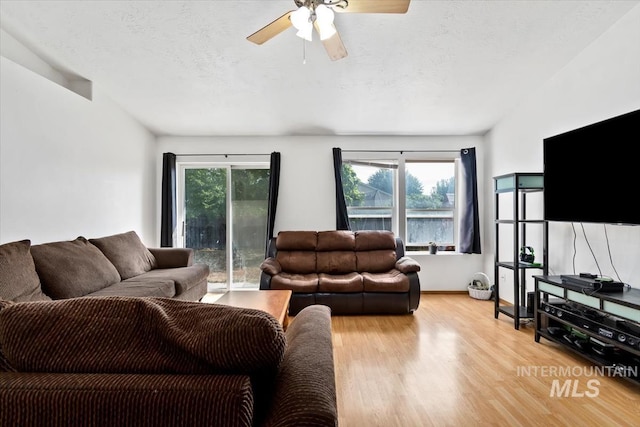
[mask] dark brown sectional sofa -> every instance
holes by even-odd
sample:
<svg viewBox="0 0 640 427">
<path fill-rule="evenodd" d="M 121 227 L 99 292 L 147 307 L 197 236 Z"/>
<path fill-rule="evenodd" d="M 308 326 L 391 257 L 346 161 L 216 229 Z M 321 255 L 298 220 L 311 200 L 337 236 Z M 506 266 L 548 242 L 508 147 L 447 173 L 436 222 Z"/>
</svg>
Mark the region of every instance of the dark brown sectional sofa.
<svg viewBox="0 0 640 427">
<path fill-rule="evenodd" d="M 198 301 L 207 293 L 208 265 L 193 263 L 194 250 L 186 248 L 147 248 L 134 231 L 103 237 L 87 239 L 82 236 L 70 241 L 53 242 L 34 245 L 28 240 L 24 240 L 0 245 L 0 298 L 14 302 L 73 298 L 87 296 L 114 296 L 165 297 L 185 300 Z"/>
<path fill-rule="evenodd" d="M 308 305 L 319 304 L 329 306 L 334 314 L 403 314 L 412 313 L 418 308 L 420 297 L 420 286 L 418 274 L 420 266 L 414 259 L 405 256 L 403 242 L 390 231 L 354 231 L 332 230 L 328 231 L 282 231 L 270 242 L 268 256 L 262 264 L 260 289 L 289 289 L 293 291 L 290 303 L 289 314 L 295 314 Z"/>
</svg>

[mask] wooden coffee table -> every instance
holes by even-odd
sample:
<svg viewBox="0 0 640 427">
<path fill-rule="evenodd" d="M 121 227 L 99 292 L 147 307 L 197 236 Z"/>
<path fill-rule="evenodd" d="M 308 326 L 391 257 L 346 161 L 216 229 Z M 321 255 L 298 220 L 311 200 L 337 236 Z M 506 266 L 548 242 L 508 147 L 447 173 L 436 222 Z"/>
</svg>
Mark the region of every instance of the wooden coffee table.
<svg viewBox="0 0 640 427">
<path fill-rule="evenodd" d="M 288 290 L 238 290 L 227 292 L 214 303 L 237 307 L 256 309 L 264 311 L 274 316 L 285 329 L 287 325 L 287 314 L 292 291 Z"/>
</svg>

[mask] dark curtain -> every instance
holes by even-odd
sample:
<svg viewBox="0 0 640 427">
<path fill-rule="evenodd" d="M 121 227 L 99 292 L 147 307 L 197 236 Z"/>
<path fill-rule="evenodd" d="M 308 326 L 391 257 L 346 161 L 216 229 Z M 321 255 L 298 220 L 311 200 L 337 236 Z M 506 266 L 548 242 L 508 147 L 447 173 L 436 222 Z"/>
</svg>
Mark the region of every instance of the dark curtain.
<svg viewBox="0 0 640 427">
<path fill-rule="evenodd" d="M 466 253 L 481 254 L 480 239 L 477 182 L 476 152 L 474 148 L 461 149 L 461 200 L 459 236 L 459 253 Z"/>
<path fill-rule="evenodd" d="M 176 155 L 172 153 L 163 153 L 162 185 L 161 206 L 161 247 L 173 247 L 174 243 L 173 238 L 176 227 Z"/>
<path fill-rule="evenodd" d="M 274 233 L 274 228 L 279 188 L 280 162 L 281 157 L 279 152 L 272 152 L 270 158 L 269 190 L 268 199 L 268 211 L 266 241 L 266 246 L 265 259 L 268 255 L 268 251 L 269 243 Z"/>
<path fill-rule="evenodd" d="M 350 230 L 350 227 L 343 187 L 341 173 L 342 163 L 341 148 L 333 148 L 333 155 L 336 196 L 336 230 Z"/>
</svg>

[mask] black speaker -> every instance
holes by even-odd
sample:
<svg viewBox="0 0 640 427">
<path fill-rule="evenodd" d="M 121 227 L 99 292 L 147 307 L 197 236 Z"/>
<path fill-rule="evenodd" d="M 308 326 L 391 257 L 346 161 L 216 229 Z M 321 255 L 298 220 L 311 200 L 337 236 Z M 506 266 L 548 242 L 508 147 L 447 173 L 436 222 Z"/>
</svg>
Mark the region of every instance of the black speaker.
<svg viewBox="0 0 640 427">
<path fill-rule="evenodd" d="M 528 263 L 534 263 L 535 259 L 533 248 L 529 246 L 523 246 L 520 251 L 520 261 Z"/>
<path fill-rule="evenodd" d="M 527 304 L 526 306 L 528 315 L 532 315 L 534 314 L 535 306 L 534 308 L 535 300 L 535 293 L 533 292 L 528 292 L 527 295 Z"/>
</svg>

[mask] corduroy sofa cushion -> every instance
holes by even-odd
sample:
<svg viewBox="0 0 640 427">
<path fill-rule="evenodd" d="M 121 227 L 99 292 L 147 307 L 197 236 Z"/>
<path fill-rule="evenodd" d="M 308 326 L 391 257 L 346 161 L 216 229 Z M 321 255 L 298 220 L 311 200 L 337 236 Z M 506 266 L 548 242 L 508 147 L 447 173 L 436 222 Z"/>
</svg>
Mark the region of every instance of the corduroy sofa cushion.
<svg viewBox="0 0 640 427">
<path fill-rule="evenodd" d="M 107 287 L 87 295 L 87 297 L 106 296 L 144 297 L 164 297 L 171 298 L 176 295 L 176 289 L 175 282 L 170 279 L 138 280 L 134 277 L 125 281 L 119 282 Z"/>
<path fill-rule="evenodd" d="M 61 301 L 16 303 L 0 310 L 0 345 L 7 360 L 19 372 L 97 373 L 165 373 L 188 374 L 219 373 L 260 374 L 276 371 L 284 356 L 286 342 L 283 329 L 274 317 L 262 311 L 219 305 L 160 298 L 94 297 L 70 299 Z"/>
<path fill-rule="evenodd" d="M 254 422 L 254 395 L 250 377 L 246 375 L 228 375 L 114 374 L 4 373 L 0 381 L 0 426 L 7 427 L 234 427 L 258 427 Z"/>
<path fill-rule="evenodd" d="M 207 279 L 209 273 L 209 269 L 206 264 L 202 264 L 198 263 L 187 267 L 180 267 L 164 269 L 154 269 L 142 274 L 133 277 L 124 281 L 125 284 L 131 281 L 136 282 L 141 282 L 145 281 L 152 282 L 170 280 L 174 281 L 175 294 L 181 294 L 185 293 Z"/>
<path fill-rule="evenodd" d="M 114 266 L 100 250 L 83 237 L 79 237 L 72 241 L 66 241 L 54 242 L 31 246 L 31 252 L 39 278 L 41 282 L 43 291 L 53 299 L 60 299 L 80 297 L 99 290 L 120 281 L 120 275 Z"/>
<path fill-rule="evenodd" d="M 42 292 L 41 285 L 30 250 L 31 244 L 30 240 L 23 240 L 0 245 L 0 298 L 5 300 L 18 302 L 25 301 L 49 300 L 52 299 Z"/>
<path fill-rule="evenodd" d="M 156 260 L 154 256 L 142 242 L 135 231 L 131 231 L 123 233 L 117 234 L 100 238 L 93 238 L 88 240 L 94 245 L 99 248 L 106 257 L 115 267 L 123 280 L 145 273 L 156 267 Z"/>
<path fill-rule="evenodd" d="M 0 345 L 0 372 L 10 372 L 14 371 L 13 367 L 10 364 L 6 359 L 3 353 L 1 342 Z M 15 303 L 11 302 L 13 301 L 9 301 L 1 299 L 0 299 L 0 312 L 5 308 Z"/>
</svg>

